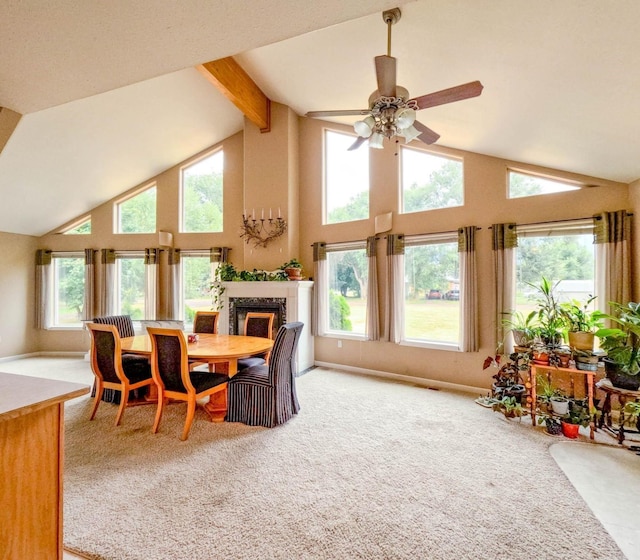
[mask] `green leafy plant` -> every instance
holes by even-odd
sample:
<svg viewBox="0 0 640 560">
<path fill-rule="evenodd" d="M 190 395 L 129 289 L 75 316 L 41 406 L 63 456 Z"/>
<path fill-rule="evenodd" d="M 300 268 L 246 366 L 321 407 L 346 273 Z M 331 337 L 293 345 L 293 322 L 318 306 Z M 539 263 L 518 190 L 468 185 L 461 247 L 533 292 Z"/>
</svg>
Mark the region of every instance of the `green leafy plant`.
<svg viewBox="0 0 640 560">
<path fill-rule="evenodd" d="M 596 298 L 596 296 L 589 296 L 589 298 L 583 302 L 574 299 L 569 302 L 563 303 L 560 306 L 561 315 L 565 322 L 565 326 L 568 331 L 575 332 L 594 332 L 603 326 L 602 321 L 596 311 L 590 311 L 589 306 Z"/>
<path fill-rule="evenodd" d="M 285 263 L 280 267 L 283 271 L 284 270 L 288 268 L 295 268 L 302 269 L 303 267 L 301 263 L 297 260 L 297 259 L 293 258 Z"/>
<path fill-rule="evenodd" d="M 588 406 L 583 400 L 574 399 L 570 399 L 569 410 L 567 414 L 561 418 L 563 421 L 570 424 L 579 425 L 585 427 L 589 426 L 592 418 L 591 412 L 589 411 Z"/>
<path fill-rule="evenodd" d="M 501 323 L 512 332 L 516 345 L 521 346 L 527 346 L 531 344 L 536 335 L 537 319 L 538 313 L 534 310 L 527 314 L 517 311 L 511 312 L 509 317 L 504 319 Z"/>
<path fill-rule="evenodd" d="M 609 314 L 596 312 L 597 319 L 609 320 L 619 326 L 599 329 L 595 334 L 600 340 L 600 347 L 607 352 L 608 359 L 615 363 L 623 372 L 629 375 L 637 375 L 640 371 L 640 303 L 630 302 L 625 305 L 615 302 L 610 302 L 613 313 Z"/>
<path fill-rule="evenodd" d="M 549 404 L 553 398 L 554 399 L 566 398 L 565 392 L 559 388 L 554 388 L 546 376 L 538 375 L 537 378 L 537 384 L 536 389 L 537 399 L 542 403 Z"/>
<path fill-rule="evenodd" d="M 517 398 L 513 396 L 504 396 L 492 405 L 492 409 L 497 412 L 502 412 L 507 418 L 518 417 L 522 417 L 526 412 Z"/>
<path fill-rule="evenodd" d="M 550 348 L 558 347 L 561 339 L 561 334 L 565 324 L 561 311 L 560 304 L 555 293 L 555 289 L 558 283 L 553 284 L 543 276 L 539 285 L 528 283 L 536 292 L 535 301 L 538 307 L 535 311 L 537 320 L 537 324 L 534 328 L 534 335 L 540 342 Z"/>
<path fill-rule="evenodd" d="M 545 413 L 538 415 L 537 422 L 538 425 L 546 424 L 545 425 L 548 433 L 554 435 L 558 435 L 562 433 L 561 421 L 557 418 L 551 415 Z"/>
</svg>

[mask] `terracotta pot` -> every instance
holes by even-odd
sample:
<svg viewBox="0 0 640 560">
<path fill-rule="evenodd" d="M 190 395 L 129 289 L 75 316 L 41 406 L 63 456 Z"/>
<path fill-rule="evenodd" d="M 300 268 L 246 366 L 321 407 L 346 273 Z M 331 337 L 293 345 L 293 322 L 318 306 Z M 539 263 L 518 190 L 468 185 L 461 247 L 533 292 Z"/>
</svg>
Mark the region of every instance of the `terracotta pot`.
<svg viewBox="0 0 640 560">
<path fill-rule="evenodd" d="M 545 351 L 535 351 L 534 349 L 533 354 L 533 358 L 534 362 L 541 365 L 545 365 L 549 364 L 549 353 Z"/>
<path fill-rule="evenodd" d="M 566 422 L 562 421 L 562 432 L 566 438 L 577 439 L 579 432 L 579 424 L 570 424 Z"/>
<path fill-rule="evenodd" d="M 580 332 L 568 332 L 569 346 L 574 349 L 588 351 L 593 351 L 595 336 L 593 332 L 580 331 Z"/>
<path fill-rule="evenodd" d="M 285 272 L 290 280 L 299 280 L 301 277 L 302 269 L 298 268 L 287 268 L 286 267 Z"/>
</svg>

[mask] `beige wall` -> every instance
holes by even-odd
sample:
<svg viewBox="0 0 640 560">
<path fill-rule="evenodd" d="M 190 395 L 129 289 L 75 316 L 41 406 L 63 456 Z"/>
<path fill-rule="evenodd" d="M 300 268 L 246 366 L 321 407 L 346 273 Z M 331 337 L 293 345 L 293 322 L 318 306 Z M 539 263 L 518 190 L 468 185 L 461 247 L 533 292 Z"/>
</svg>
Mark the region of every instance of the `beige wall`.
<svg viewBox="0 0 640 560">
<path fill-rule="evenodd" d="M 465 353 L 400 346 L 391 343 L 344 340 L 340 349 L 336 338 L 316 337 L 315 346 L 316 360 L 478 387 L 489 387 L 491 374 L 481 371 L 484 357 L 495 352 L 493 274 L 490 224 L 510 221 L 521 223 L 588 217 L 597 212 L 621 209 L 629 206 L 628 187 L 622 184 L 553 171 L 556 176 L 602 186 L 544 196 L 507 200 L 506 191 L 507 168 L 514 164 L 501 159 L 434 146 L 433 152 L 464 157 L 465 203 L 462 207 L 399 215 L 398 210 L 399 157 L 394 154 L 393 146 L 387 143 L 384 150 L 370 150 L 370 220 L 322 226 L 322 217 L 318 209 L 322 207 L 322 165 L 321 161 L 323 128 L 328 124 L 310 119 L 301 119 L 301 164 L 300 183 L 304 188 L 301 193 L 301 215 L 305 216 L 305 224 L 300 231 L 303 262 L 310 267 L 312 259 L 310 244 L 318 241 L 333 242 L 362 239 L 374 233 L 374 216 L 393 210 L 393 233 L 411 234 L 454 231 L 460 226 L 475 225 L 482 228 L 477 235 L 477 254 L 479 303 L 480 352 Z M 380 292 L 384 293 L 383 258 L 379 262 Z M 382 239 L 378 242 L 379 254 L 384 254 L 386 242 Z M 539 168 L 518 164 L 519 169 L 546 171 Z"/>
<path fill-rule="evenodd" d="M 34 312 L 35 254 L 38 244 L 38 239 L 30 236 L 0 232 L 0 357 L 12 356 L 31 353 L 37 351 L 39 346 L 38 331 L 34 329 Z"/>
<path fill-rule="evenodd" d="M 510 162 L 498 158 L 433 146 L 433 152 L 464 157 L 465 204 L 461 207 L 402 215 L 398 214 L 399 158 L 389 144 L 382 150 L 370 150 L 370 170 L 371 182 L 370 219 L 351 223 L 322 225 L 322 135 L 326 122 L 298 117 L 288 108 L 275 104 L 273 133 L 261 134 L 247 125 L 245 132 L 234 135 L 220 144 L 225 149 L 225 232 L 217 234 L 178 234 L 179 165 L 153 178 L 158 184 L 158 229 L 173 232 L 175 246 L 184 249 L 201 249 L 213 246 L 230 246 L 230 260 L 237 268 L 274 267 L 293 257 L 299 257 L 308 276 L 313 268 L 311 244 L 317 241 L 333 242 L 362 239 L 374 233 L 374 216 L 393 211 L 393 232 L 407 234 L 454 231 L 460 226 L 475 225 L 482 228 L 478 233 L 478 248 L 480 352 L 465 353 L 400 346 L 388 343 L 344 340 L 340 349 L 335 338 L 326 337 L 316 338 L 316 360 L 485 388 L 490 382 L 489 374 L 482 371 L 482 362 L 485 356 L 494 352 L 493 266 L 489 226 L 493 223 L 512 221 L 523 223 L 586 217 L 598 212 L 637 207 L 640 202 L 640 184 L 630 188 L 623 184 Z M 94 248 L 136 249 L 157 246 L 157 235 L 117 235 L 113 233 L 113 200 L 92 210 L 93 233 L 89 236 L 46 235 L 38 241 L 38 247 L 59 250 L 77 250 L 90 246 Z M 239 236 L 240 217 L 244 208 L 280 206 L 290 223 L 288 238 L 272 244 L 267 250 L 247 247 Z M 509 200 L 506 195 L 506 173 L 509 166 L 543 172 L 596 186 L 568 193 Z M 88 342 L 84 334 L 49 331 L 40 334 L 39 346 L 41 350 L 86 349 Z M 351 131 L 349 126 L 331 125 L 333 129 Z M 379 242 L 379 253 L 384 255 L 385 243 L 383 238 Z M 382 280 L 384 263 L 379 259 L 379 272 Z M 384 294 L 385 286 L 381 279 L 379 293 Z"/>
</svg>

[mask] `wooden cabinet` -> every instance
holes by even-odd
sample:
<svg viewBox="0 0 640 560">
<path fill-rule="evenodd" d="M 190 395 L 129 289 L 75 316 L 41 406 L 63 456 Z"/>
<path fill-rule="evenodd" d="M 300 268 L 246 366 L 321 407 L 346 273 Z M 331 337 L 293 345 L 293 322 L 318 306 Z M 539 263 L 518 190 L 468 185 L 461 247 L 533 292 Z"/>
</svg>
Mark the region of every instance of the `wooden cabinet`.
<svg viewBox="0 0 640 560">
<path fill-rule="evenodd" d="M 62 559 L 63 543 L 62 511 L 63 505 L 64 401 L 88 393 L 89 387 L 79 384 L 11 374 L 0 373 L 0 518 L 0 560 L 45 560 Z"/>
</svg>

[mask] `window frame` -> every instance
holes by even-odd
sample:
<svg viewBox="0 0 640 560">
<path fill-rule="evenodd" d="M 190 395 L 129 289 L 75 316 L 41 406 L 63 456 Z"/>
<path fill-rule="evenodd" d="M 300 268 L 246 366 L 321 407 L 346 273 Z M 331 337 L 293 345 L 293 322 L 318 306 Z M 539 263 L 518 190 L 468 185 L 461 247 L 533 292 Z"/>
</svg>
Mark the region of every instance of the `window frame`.
<svg viewBox="0 0 640 560">
<path fill-rule="evenodd" d="M 178 288 L 179 299 L 178 310 L 178 317 L 184 321 L 185 331 L 191 331 L 193 327 L 193 322 L 188 322 L 185 314 L 186 310 L 185 299 L 185 284 L 184 280 L 185 268 L 185 259 L 194 258 L 207 258 L 210 262 L 210 283 L 213 283 L 215 271 L 221 263 L 219 262 L 211 262 L 211 251 L 208 249 L 204 250 L 182 250 L 180 256 L 180 267 L 179 280 L 180 284 Z M 209 297 L 212 304 L 212 296 Z"/>
<path fill-rule="evenodd" d="M 458 309 L 459 319 L 458 328 L 457 341 L 440 341 L 428 339 L 408 338 L 405 331 L 406 323 L 406 294 L 403 303 L 403 321 L 405 321 L 405 325 L 403 325 L 403 335 L 398 345 L 405 346 L 416 347 L 428 349 L 461 352 L 461 348 L 463 323 L 463 317 L 460 307 Z M 431 246 L 441 244 L 455 244 L 458 258 L 458 274 L 460 277 L 460 254 L 457 249 L 458 237 L 457 231 L 439 233 L 410 235 L 405 235 L 405 255 L 407 247 L 426 246 Z M 459 278 L 459 290 L 461 294 L 464 290 L 463 283 L 463 278 Z M 406 275 L 406 259 L 405 261 L 405 277 Z M 458 307 L 460 303 L 458 299 Z"/>
<path fill-rule="evenodd" d="M 158 192 L 157 183 L 154 181 L 137 189 L 114 201 L 113 206 L 113 233 L 119 235 L 151 235 L 156 233 L 158 229 L 157 222 L 157 208 L 158 204 L 157 197 Z M 127 232 L 121 231 L 122 220 L 121 211 L 121 205 L 151 189 L 155 189 L 156 198 L 155 203 L 156 204 L 155 223 L 153 231 L 137 232 Z"/>
<path fill-rule="evenodd" d="M 324 311 L 327 317 L 326 324 L 326 332 L 322 335 L 331 338 L 337 338 L 347 340 L 366 340 L 366 324 L 365 331 L 361 333 L 352 331 L 332 330 L 330 324 L 330 293 L 332 289 L 330 285 L 330 266 L 327 261 L 326 271 L 326 279 L 327 299 L 326 297 L 327 307 Z M 327 255 L 327 260 L 330 253 L 336 253 L 357 250 L 363 251 L 366 259 L 366 249 L 367 243 L 365 239 L 361 241 L 345 242 L 326 244 L 325 248 Z M 362 295 L 364 300 L 365 310 L 368 306 L 366 289 Z M 368 276 L 368 269 L 367 272 L 367 282 L 369 281 Z"/>
<path fill-rule="evenodd" d="M 179 233 L 198 234 L 221 233 L 224 232 L 224 175 L 225 161 L 224 148 L 220 146 L 180 167 L 179 180 L 179 210 L 178 221 L 179 219 L 178 229 Z M 185 231 L 185 201 L 184 178 L 184 171 L 209 158 L 215 157 L 218 153 L 222 155 L 222 202 L 221 206 L 222 220 L 222 228 L 219 230 L 195 231 Z"/>
<path fill-rule="evenodd" d="M 354 143 L 359 136 L 348 132 L 324 127 L 322 139 L 322 225 L 333 225 L 351 223 L 370 219 L 371 215 L 370 194 L 371 196 L 371 177 L 370 168 L 371 162 L 368 151 L 363 153 L 367 153 L 366 178 L 367 208 L 367 216 L 351 220 L 335 221 L 329 221 L 329 192 L 328 188 L 329 168 L 328 139 L 330 135 L 338 135 L 347 138 L 352 138 Z"/>
<path fill-rule="evenodd" d="M 75 221 L 59 232 L 62 234 L 67 235 L 90 235 L 92 232 L 92 218 L 90 214 L 89 216 L 85 216 Z M 88 223 L 90 227 L 90 231 L 86 232 L 82 232 L 74 231 L 87 223 Z"/>
<path fill-rule="evenodd" d="M 83 299 L 83 307 L 86 290 L 86 285 L 84 273 L 85 269 L 85 257 L 83 252 L 77 251 L 72 251 L 68 252 L 52 252 L 50 283 L 48 290 L 50 290 L 50 296 L 49 300 L 51 323 L 46 330 L 82 330 L 84 327 L 84 322 L 82 318 L 76 323 L 66 324 L 58 322 L 59 316 L 59 300 L 58 296 L 59 292 L 58 288 L 59 284 L 59 270 L 56 261 L 63 259 L 78 259 L 82 265 Z"/>
<path fill-rule="evenodd" d="M 465 203 L 465 162 L 464 157 L 447 154 L 426 149 L 418 148 L 414 146 L 400 145 L 399 167 L 398 172 L 399 176 L 398 181 L 399 192 L 398 193 L 399 197 L 398 204 L 399 214 L 414 214 L 420 212 L 425 212 L 464 207 Z M 424 208 L 417 210 L 405 210 L 404 206 L 405 202 L 404 167 L 404 154 L 408 151 L 423 154 L 432 157 L 452 161 L 460 164 L 461 168 L 461 200 L 460 204 L 453 206 L 445 206 L 434 208 Z"/>
<path fill-rule="evenodd" d="M 508 167 L 506 170 L 506 196 L 508 200 L 514 200 L 538 196 L 547 196 L 551 195 L 578 191 L 583 189 L 586 185 L 578 181 L 546 174 L 540 173 L 515 167 Z M 565 185 L 569 188 L 563 190 L 559 190 L 555 192 L 528 194 L 530 195 L 514 196 L 511 195 L 511 180 L 512 174 L 514 174 L 550 182 L 560 185 Z"/>
</svg>

